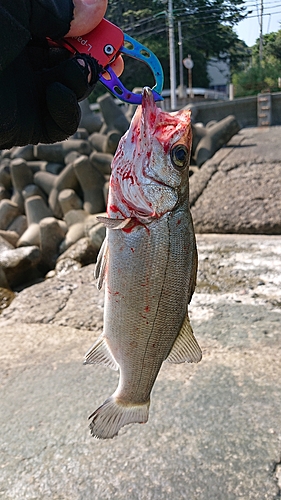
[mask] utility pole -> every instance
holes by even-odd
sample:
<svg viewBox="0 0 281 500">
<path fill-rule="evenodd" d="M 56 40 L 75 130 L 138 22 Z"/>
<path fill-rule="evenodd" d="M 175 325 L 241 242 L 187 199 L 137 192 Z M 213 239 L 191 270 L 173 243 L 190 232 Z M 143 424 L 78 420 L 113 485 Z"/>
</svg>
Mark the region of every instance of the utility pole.
<svg viewBox="0 0 281 500">
<path fill-rule="evenodd" d="M 173 10 L 173 5 L 172 0 L 168 0 L 168 17 L 169 39 L 169 43 L 170 65 L 170 82 L 171 104 L 171 110 L 175 110 L 177 105 L 176 102 L 176 75 L 175 52 L 174 33 Z"/>
<path fill-rule="evenodd" d="M 261 64 L 263 57 L 263 0 L 261 0 L 260 15 L 260 32 L 259 49 L 259 58 Z"/>
<path fill-rule="evenodd" d="M 178 21 L 178 35 L 179 55 L 179 66 L 180 86 L 180 96 L 181 98 L 186 97 L 186 94 L 184 86 L 183 73 L 183 47 L 182 38 L 181 21 Z"/>
</svg>

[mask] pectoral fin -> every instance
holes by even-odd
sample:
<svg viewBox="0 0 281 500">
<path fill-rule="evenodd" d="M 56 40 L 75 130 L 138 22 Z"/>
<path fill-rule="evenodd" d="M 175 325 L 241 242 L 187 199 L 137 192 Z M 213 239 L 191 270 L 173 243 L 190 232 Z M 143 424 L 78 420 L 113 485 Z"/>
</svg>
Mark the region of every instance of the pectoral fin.
<svg viewBox="0 0 281 500">
<path fill-rule="evenodd" d="M 84 360 L 84 364 L 101 364 L 109 367 L 114 370 L 118 370 L 118 365 L 115 360 L 108 346 L 105 338 L 101 335 L 85 355 Z"/>
<path fill-rule="evenodd" d="M 166 360 L 168 362 L 172 363 L 195 362 L 199 362 L 202 358 L 202 353 L 200 347 L 197 342 L 196 338 L 194 337 L 192 327 L 191 327 L 188 315 L 186 315 L 182 327 Z"/>
<path fill-rule="evenodd" d="M 124 228 L 130 223 L 131 219 L 132 218 L 121 219 L 117 219 L 101 216 L 97 216 L 97 218 L 99 221 L 99 222 L 103 223 L 106 228 L 115 230 L 118 229 L 122 229 Z"/>
<path fill-rule="evenodd" d="M 98 255 L 96 264 L 94 277 L 98 280 L 97 285 L 99 291 L 102 287 L 105 276 L 108 254 L 108 247 L 107 238 L 106 236 L 103 242 Z"/>
</svg>

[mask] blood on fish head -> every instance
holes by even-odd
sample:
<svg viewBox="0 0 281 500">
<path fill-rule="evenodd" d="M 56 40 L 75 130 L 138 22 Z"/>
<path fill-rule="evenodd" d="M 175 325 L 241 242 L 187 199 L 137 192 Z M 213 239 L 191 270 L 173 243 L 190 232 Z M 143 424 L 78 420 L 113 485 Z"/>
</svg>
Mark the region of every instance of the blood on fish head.
<svg viewBox="0 0 281 500">
<path fill-rule="evenodd" d="M 152 218 L 158 218 L 165 213 L 174 209 L 183 196 L 188 196 L 188 171 L 192 139 L 189 109 L 171 113 L 162 111 L 156 104 L 151 90 L 146 86 L 143 90 L 142 105 L 137 108 L 129 129 L 120 141 L 112 165 L 112 170 L 107 211 L 109 217 L 121 219 L 130 217 L 135 218 L 143 222 Z"/>
</svg>

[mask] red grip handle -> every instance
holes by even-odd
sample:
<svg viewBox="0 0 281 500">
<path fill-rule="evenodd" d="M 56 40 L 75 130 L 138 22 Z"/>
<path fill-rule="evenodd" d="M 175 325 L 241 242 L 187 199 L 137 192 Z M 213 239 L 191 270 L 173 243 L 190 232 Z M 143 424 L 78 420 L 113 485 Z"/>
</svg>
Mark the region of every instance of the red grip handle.
<svg viewBox="0 0 281 500">
<path fill-rule="evenodd" d="M 70 50 L 88 54 L 95 58 L 104 69 L 115 57 L 117 55 L 120 48 L 124 43 L 124 36 L 122 30 L 118 27 L 104 18 L 92 31 L 84 35 L 76 37 L 67 37 L 62 40 L 67 43 L 63 45 Z"/>
</svg>

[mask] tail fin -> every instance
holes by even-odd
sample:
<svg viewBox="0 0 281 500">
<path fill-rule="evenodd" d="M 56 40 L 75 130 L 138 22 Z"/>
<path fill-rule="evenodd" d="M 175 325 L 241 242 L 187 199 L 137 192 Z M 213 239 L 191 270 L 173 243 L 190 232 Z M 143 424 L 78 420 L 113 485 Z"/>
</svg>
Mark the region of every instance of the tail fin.
<svg viewBox="0 0 281 500">
<path fill-rule="evenodd" d="M 92 420 L 89 427 L 91 431 L 92 436 L 101 439 L 105 439 L 112 438 L 117 435 L 119 430 L 124 426 L 131 423 L 146 423 L 148 419 L 150 401 L 144 404 L 130 405 L 132 406 L 121 404 L 113 395 L 104 402 L 94 413 L 88 417 Z"/>
</svg>

